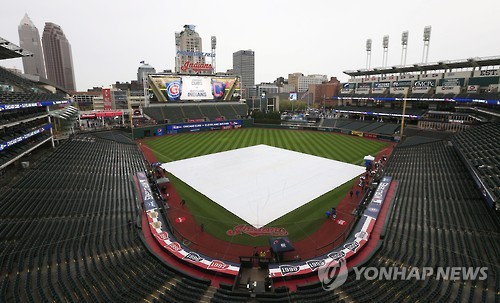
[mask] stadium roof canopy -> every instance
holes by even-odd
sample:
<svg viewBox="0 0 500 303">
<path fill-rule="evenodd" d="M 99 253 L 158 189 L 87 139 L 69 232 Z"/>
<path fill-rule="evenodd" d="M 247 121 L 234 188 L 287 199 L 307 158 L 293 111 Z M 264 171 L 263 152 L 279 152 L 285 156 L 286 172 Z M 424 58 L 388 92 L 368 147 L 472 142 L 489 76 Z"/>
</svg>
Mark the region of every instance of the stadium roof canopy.
<svg viewBox="0 0 500 303">
<path fill-rule="evenodd" d="M 22 57 L 26 57 L 33 56 L 31 52 L 24 50 L 20 47 L 16 45 L 1 37 L 0 38 L 0 60 L 7 59 Z"/>
<path fill-rule="evenodd" d="M 466 59 L 454 60 L 447 60 L 431 63 L 417 63 L 412 65 L 385 67 L 381 67 L 369 69 L 349 70 L 343 72 L 351 77 L 361 76 L 365 76 L 385 74 L 405 73 L 440 70 L 447 70 L 461 68 L 469 68 L 500 65 L 500 56 L 489 57 L 479 58 L 480 57 Z"/>
</svg>

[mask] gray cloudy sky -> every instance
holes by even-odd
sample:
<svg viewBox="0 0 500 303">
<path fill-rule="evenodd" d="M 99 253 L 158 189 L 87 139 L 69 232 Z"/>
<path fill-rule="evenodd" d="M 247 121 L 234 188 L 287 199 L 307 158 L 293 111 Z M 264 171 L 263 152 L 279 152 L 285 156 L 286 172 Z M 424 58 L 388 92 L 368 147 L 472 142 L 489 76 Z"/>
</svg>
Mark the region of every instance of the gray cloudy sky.
<svg viewBox="0 0 500 303">
<path fill-rule="evenodd" d="M 424 26 L 432 26 L 429 56 L 429 62 L 500 55 L 500 0 L 459 1 L 445 0 L 436 1 L 424 0 L 335 1 L 323 0 L 296 1 L 272 0 L 235 1 L 227 0 L 198 1 L 123 0 L 119 1 L 94 0 L 78 1 L 48 0 L 29 0 L 25 1 L 11 1 L 3 7 L 0 20 L 0 36 L 19 45 L 17 27 L 26 12 L 42 34 L 45 22 L 52 22 L 61 26 L 72 47 L 77 89 L 81 91 L 96 86 L 109 86 L 116 81 L 128 81 L 135 79 L 139 62 L 144 60 L 159 71 L 174 68 L 175 46 L 175 32 L 180 32 L 185 24 L 194 24 L 203 41 L 203 51 L 210 51 L 210 36 L 217 36 L 216 71 L 225 71 L 232 68 L 232 52 L 244 49 L 255 50 L 256 72 L 256 82 L 271 82 L 279 76 L 287 77 L 288 73 L 325 74 L 345 81 L 349 78 L 342 71 L 363 68 L 366 64 L 365 42 L 370 37 L 373 41 L 371 67 L 381 66 L 383 54 L 382 41 L 384 35 L 389 35 L 388 65 L 399 65 L 401 58 L 401 33 L 409 30 L 407 64 L 421 62 L 423 47 L 422 37 Z M 0 60 L 0 66 L 23 68 L 21 59 Z"/>
</svg>

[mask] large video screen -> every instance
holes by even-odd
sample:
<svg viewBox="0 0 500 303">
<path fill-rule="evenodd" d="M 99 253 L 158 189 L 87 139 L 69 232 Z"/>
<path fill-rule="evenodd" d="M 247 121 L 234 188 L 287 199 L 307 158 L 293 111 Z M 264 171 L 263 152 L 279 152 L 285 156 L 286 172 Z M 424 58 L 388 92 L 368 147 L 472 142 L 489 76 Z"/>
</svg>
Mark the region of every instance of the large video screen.
<svg viewBox="0 0 500 303">
<path fill-rule="evenodd" d="M 240 86 L 238 77 L 234 76 L 220 76 L 198 75 L 178 75 L 150 74 L 148 76 L 149 98 L 150 102 L 174 102 L 197 101 L 236 101 L 240 99 Z"/>
</svg>

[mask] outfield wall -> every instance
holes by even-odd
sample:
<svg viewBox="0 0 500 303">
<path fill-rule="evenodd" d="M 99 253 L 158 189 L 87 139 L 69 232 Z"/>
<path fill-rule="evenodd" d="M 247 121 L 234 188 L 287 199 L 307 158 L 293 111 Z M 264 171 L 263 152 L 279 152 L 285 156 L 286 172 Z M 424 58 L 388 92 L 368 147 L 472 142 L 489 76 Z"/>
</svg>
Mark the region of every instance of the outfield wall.
<svg viewBox="0 0 500 303">
<path fill-rule="evenodd" d="M 313 131 L 331 132 L 368 138 L 389 141 L 400 142 L 400 136 L 394 136 L 384 135 L 373 133 L 367 132 L 363 132 L 352 130 L 336 128 L 328 127 L 307 126 L 289 125 L 284 125 L 262 124 L 253 124 L 253 127 L 276 129 L 302 130 Z"/>
<path fill-rule="evenodd" d="M 388 141 L 399 142 L 401 137 L 397 136 L 392 136 L 373 133 L 328 127 L 306 126 L 286 125 L 264 124 L 255 124 L 253 119 L 240 119 L 236 120 L 216 121 L 169 124 L 161 124 L 149 126 L 139 127 L 133 129 L 133 139 L 141 139 L 147 137 L 151 137 L 162 136 L 166 134 L 175 134 L 215 130 L 232 129 L 254 127 L 273 129 L 304 130 L 313 131 L 332 132 L 368 138 Z"/>
</svg>

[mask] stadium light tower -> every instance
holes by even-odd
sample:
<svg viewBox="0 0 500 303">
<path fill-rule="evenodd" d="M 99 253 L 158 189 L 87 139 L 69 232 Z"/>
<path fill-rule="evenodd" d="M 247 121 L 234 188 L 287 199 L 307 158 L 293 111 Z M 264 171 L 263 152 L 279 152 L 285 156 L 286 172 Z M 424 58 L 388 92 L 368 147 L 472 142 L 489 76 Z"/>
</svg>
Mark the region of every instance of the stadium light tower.
<svg viewBox="0 0 500 303">
<path fill-rule="evenodd" d="M 216 36 L 211 36 L 211 62 L 213 70 L 213 74 L 217 73 L 216 72 L 216 62 L 215 58 L 216 42 Z"/>
<path fill-rule="evenodd" d="M 407 50 L 408 40 L 408 35 L 409 37 L 408 31 L 404 31 L 402 34 L 402 47 L 401 62 L 400 64 L 404 66 L 405 65 L 406 65 Z"/>
<path fill-rule="evenodd" d="M 372 39 L 367 39 L 366 44 L 367 59 L 366 60 L 366 69 L 369 69 L 371 64 L 371 57 L 372 43 Z"/>
<path fill-rule="evenodd" d="M 389 36 L 387 35 L 386 34 L 383 38 L 383 56 L 382 67 L 386 67 L 387 65 L 388 54 Z"/>
<path fill-rule="evenodd" d="M 424 33 L 423 38 L 424 46 L 423 50 L 422 61 L 423 63 L 427 63 L 428 61 L 429 46 L 431 33 L 431 26 L 426 26 L 424 29 Z M 425 57 L 425 62 L 424 59 L 424 55 Z"/>
</svg>

